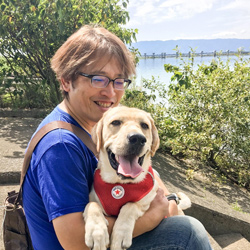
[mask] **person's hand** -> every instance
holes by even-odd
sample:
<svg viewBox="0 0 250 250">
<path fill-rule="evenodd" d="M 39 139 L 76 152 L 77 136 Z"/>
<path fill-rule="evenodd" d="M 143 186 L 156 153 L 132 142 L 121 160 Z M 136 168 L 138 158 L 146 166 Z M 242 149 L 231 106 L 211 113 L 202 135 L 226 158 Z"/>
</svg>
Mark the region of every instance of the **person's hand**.
<svg viewBox="0 0 250 250">
<path fill-rule="evenodd" d="M 169 214 L 169 203 L 170 203 L 165 196 L 163 189 L 159 188 L 154 199 L 151 203 L 149 209 L 145 212 L 143 216 L 139 218 L 138 219 L 135 224 L 134 232 L 133 233 L 133 237 L 135 237 L 152 230 L 159 225 L 162 220 Z"/>
<path fill-rule="evenodd" d="M 176 202 L 174 200 L 170 200 L 172 201 L 169 201 L 169 208 L 166 214 L 166 218 L 167 217 L 178 215 L 178 208 Z M 156 173 L 155 178 L 159 186 L 163 191 L 164 192 L 164 196 L 169 195 L 167 194 L 171 194 L 170 193 L 163 182 L 157 174 Z"/>
<path fill-rule="evenodd" d="M 156 195 L 153 201 L 151 202 L 149 210 L 150 209 L 151 209 L 155 210 L 156 214 L 158 214 L 159 217 L 165 218 L 166 216 L 168 217 L 170 216 L 169 207 L 170 203 L 166 197 L 163 189 L 162 188 L 158 188 Z"/>
</svg>

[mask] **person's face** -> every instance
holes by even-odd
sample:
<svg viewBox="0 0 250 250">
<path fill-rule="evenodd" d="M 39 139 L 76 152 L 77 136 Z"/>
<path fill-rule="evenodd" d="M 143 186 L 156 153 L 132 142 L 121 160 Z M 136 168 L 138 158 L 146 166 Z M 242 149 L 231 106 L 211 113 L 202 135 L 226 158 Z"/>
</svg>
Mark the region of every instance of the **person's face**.
<svg viewBox="0 0 250 250">
<path fill-rule="evenodd" d="M 114 89 L 112 80 L 106 88 L 96 88 L 91 85 L 91 79 L 80 75 L 74 82 L 73 87 L 71 80 L 68 84 L 68 88 L 67 91 L 69 95 L 69 99 L 68 104 L 71 111 L 78 121 L 84 125 L 89 127 L 93 127 L 107 110 L 118 105 L 124 93 L 124 90 L 120 90 Z M 121 72 L 120 65 L 115 59 L 112 59 L 106 63 L 106 60 L 101 59 L 97 66 L 87 66 L 83 67 L 78 71 L 91 75 L 101 75 L 109 77 L 110 79 L 114 79 L 118 77 L 124 77 L 123 73 Z"/>
</svg>

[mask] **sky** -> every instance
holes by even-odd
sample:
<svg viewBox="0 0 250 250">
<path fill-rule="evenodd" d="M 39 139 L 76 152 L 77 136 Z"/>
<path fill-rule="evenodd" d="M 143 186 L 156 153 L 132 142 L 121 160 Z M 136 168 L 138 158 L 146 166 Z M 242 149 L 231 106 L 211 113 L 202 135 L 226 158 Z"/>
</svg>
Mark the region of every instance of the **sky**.
<svg viewBox="0 0 250 250">
<path fill-rule="evenodd" d="M 138 28 L 137 41 L 171 40 L 184 39 L 204 39 L 227 38 L 231 38 L 250 39 L 250 0 L 129 0 L 128 9 L 130 19 L 125 28 Z"/>
</svg>

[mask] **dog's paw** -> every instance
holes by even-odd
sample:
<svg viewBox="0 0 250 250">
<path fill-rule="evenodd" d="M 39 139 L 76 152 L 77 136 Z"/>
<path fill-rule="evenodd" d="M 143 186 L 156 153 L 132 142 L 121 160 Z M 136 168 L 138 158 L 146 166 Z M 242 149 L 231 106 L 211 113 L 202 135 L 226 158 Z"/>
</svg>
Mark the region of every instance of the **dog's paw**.
<svg viewBox="0 0 250 250">
<path fill-rule="evenodd" d="M 106 250 L 109 244 L 108 223 L 108 222 L 103 214 L 101 209 L 99 205 L 95 202 L 90 202 L 86 207 L 83 216 L 84 216 L 85 224 L 85 242 L 88 247 L 94 250 Z"/>
<path fill-rule="evenodd" d="M 103 221 L 99 221 L 98 223 L 87 222 L 85 228 L 86 232 L 85 233 L 85 242 L 87 246 L 93 250 L 106 250 L 109 244 L 109 236 L 107 227 L 107 223 L 103 223 Z"/>
<path fill-rule="evenodd" d="M 120 231 L 113 231 L 111 239 L 111 245 L 110 249 L 113 250 L 123 250 L 129 248 L 132 244 L 132 232 L 131 235 L 128 231 L 122 230 Z"/>
</svg>

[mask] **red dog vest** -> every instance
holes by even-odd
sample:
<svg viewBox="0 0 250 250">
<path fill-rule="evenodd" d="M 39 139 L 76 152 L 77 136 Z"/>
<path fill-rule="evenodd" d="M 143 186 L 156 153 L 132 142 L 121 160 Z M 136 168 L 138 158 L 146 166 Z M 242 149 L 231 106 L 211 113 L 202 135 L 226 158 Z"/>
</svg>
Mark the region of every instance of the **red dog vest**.
<svg viewBox="0 0 250 250">
<path fill-rule="evenodd" d="M 94 176 L 94 189 L 107 215 L 114 216 L 118 216 L 120 210 L 122 206 L 128 202 L 136 202 L 141 199 L 151 191 L 154 185 L 154 176 L 153 171 L 151 165 L 147 174 L 143 181 L 136 183 L 129 183 L 125 184 L 115 183 L 116 184 L 105 183 L 102 179 L 100 175 L 100 169 L 96 169 Z"/>
</svg>

